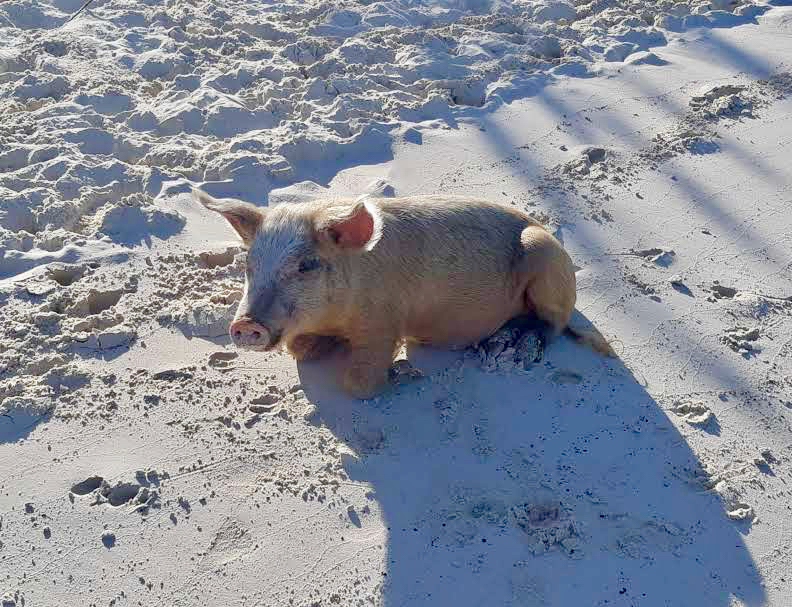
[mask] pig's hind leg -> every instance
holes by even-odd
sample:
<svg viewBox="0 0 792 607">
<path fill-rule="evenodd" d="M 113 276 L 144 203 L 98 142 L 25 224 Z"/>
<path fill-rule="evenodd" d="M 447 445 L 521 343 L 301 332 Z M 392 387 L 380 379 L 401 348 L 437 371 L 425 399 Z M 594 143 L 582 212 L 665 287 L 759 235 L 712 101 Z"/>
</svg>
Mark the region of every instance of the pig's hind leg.
<svg viewBox="0 0 792 607">
<path fill-rule="evenodd" d="M 521 233 L 522 252 L 517 267 L 518 279 L 524 290 L 523 295 L 526 313 L 534 315 L 547 324 L 556 335 L 562 332 L 567 326 L 576 303 L 576 284 L 573 263 L 559 242 L 544 229 L 531 225 Z"/>
<path fill-rule="evenodd" d="M 554 336 L 563 332 L 597 352 L 606 356 L 617 356 L 605 337 L 579 313 L 575 311 L 576 295 L 576 281 L 572 261 L 559 242 L 542 228 L 530 227 L 522 231 L 521 240 L 523 247 L 522 256 L 518 266 L 518 278 L 524 286 L 524 298 L 525 312 L 534 315 L 549 326 Z"/>
</svg>

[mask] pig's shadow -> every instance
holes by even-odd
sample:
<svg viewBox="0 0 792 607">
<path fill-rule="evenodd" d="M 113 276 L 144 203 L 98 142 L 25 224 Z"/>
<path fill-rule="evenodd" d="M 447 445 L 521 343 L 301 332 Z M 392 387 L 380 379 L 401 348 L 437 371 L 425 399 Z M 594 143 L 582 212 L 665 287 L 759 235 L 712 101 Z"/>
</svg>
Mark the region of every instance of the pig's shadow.
<svg viewBox="0 0 792 607">
<path fill-rule="evenodd" d="M 460 366 L 461 356 L 419 349 L 410 353 L 413 363 L 432 375 L 413 384 L 403 386 L 373 402 L 353 401 L 341 395 L 330 376 L 334 362 L 299 365 L 300 376 L 307 396 L 317 407 L 311 421 L 324 425 L 359 454 L 344 463 L 349 478 L 372 486 L 368 511 L 358 509 L 352 518 L 350 534 L 365 534 L 379 512 L 388 531 L 383 576 L 385 605 L 479 606 L 484 605 L 730 605 L 731 594 L 752 605 L 765 602 L 759 575 L 740 535 L 747 530 L 728 520 L 718 497 L 702 488 L 699 462 L 659 406 L 621 362 L 603 359 L 563 338 L 550 346 L 545 359 L 524 375 L 483 373 L 471 360 Z"/>
</svg>

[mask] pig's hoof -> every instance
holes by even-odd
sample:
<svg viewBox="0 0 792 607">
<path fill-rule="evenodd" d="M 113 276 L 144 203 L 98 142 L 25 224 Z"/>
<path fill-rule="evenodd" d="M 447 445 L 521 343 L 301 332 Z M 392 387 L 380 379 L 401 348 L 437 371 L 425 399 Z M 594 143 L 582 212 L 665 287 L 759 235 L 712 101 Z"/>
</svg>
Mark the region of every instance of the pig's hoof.
<svg viewBox="0 0 792 607">
<path fill-rule="evenodd" d="M 292 356 L 298 361 L 306 361 L 317 360 L 330 354 L 339 346 L 340 341 L 334 337 L 302 334 L 297 336 L 288 343 L 288 349 Z"/>
<path fill-rule="evenodd" d="M 409 360 L 401 359 L 393 363 L 389 369 L 388 374 L 390 382 L 400 385 L 409 383 L 425 377 L 422 371 L 412 366 Z"/>
<path fill-rule="evenodd" d="M 388 382 L 388 375 L 387 370 L 382 371 L 373 369 L 366 367 L 354 367 L 347 370 L 343 379 L 343 387 L 353 398 L 364 399 L 371 398 L 381 393 L 385 388 Z"/>
</svg>

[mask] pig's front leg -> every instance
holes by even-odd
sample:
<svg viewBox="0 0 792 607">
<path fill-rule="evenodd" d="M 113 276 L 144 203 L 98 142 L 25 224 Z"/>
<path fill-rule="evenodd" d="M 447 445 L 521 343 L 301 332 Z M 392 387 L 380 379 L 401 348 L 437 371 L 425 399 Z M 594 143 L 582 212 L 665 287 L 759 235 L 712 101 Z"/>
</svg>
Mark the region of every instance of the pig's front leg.
<svg viewBox="0 0 792 607">
<path fill-rule="evenodd" d="M 350 395 L 360 399 L 370 398 L 383 391 L 389 380 L 389 371 L 397 350 L 398 340 L 394 339 L 383 339 L 375 343 L 369 343 L 350 345 L 347 362 L 343 378 L 343 386 Z"/>
<path fill-rule="evenodd" d="M 298 361 L 309 361 L 319 359 L 332 353 L 340 345 L 340 340 L 336 337 L 307 334 L 302 334 L 295 337 L 287 343 L 287 348 L 291 355 Z"/>
</svg>

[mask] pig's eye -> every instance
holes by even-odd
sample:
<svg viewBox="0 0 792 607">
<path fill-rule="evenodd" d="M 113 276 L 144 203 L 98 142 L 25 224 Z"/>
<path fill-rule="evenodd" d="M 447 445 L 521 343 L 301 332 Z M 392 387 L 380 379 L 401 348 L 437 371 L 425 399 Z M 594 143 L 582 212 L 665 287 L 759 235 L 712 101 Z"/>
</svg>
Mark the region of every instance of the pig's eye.
<svg viewBox="0 0 792 607">
<path fill-rule="evenodd" d="M 298 273 L 306 273 L 319 268 L 322 264 L 318 258 L 309 258 L 301 261 L 298 268 Z"/>
</svg>

